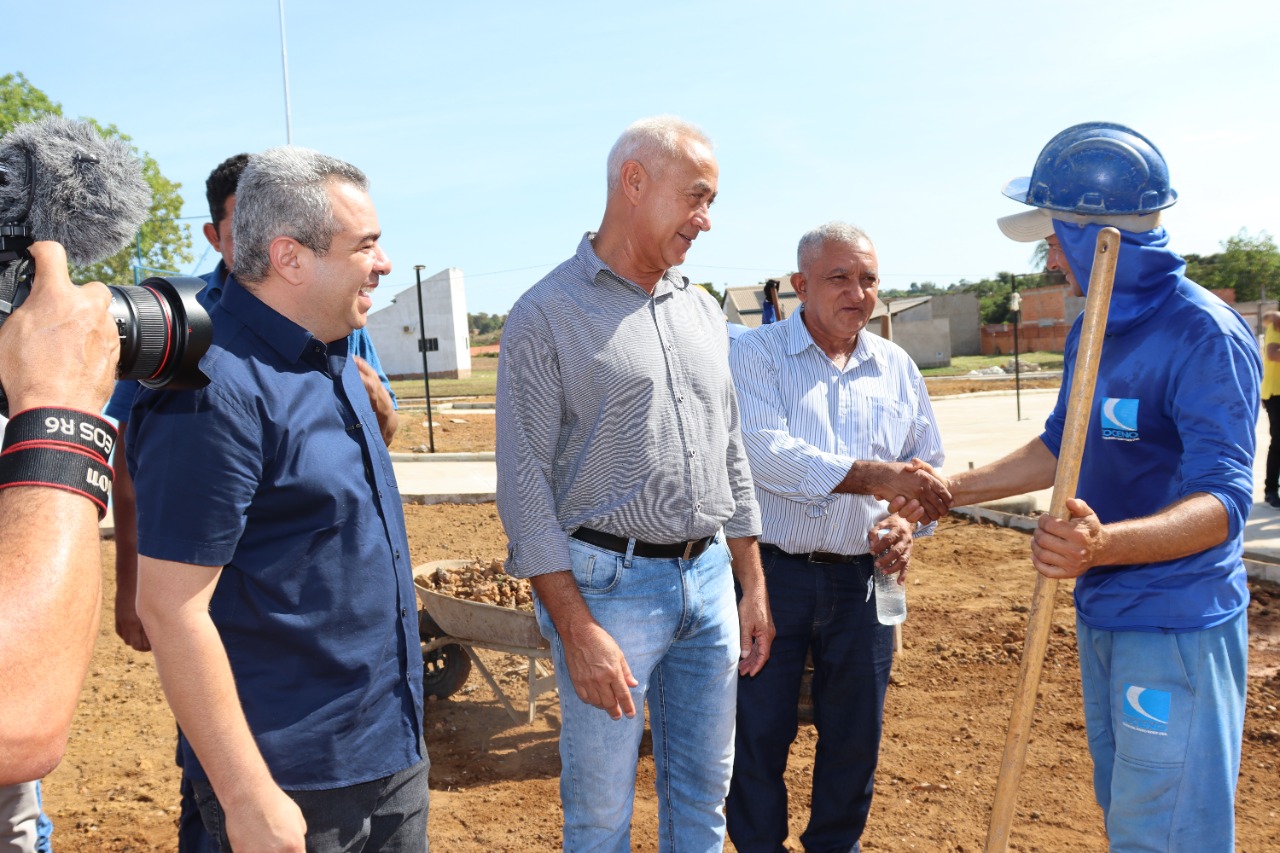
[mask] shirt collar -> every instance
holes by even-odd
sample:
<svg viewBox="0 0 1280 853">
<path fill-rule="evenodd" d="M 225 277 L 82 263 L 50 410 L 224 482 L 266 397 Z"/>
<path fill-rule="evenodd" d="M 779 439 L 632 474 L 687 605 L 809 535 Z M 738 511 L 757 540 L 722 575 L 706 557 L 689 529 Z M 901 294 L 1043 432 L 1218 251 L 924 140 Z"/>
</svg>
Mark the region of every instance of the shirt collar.
<svg viewBox="0 0 1280 853">
<path fill-rule="evenodd" d="M 229 274 L 224 278 L 223 291 L 219 305 L 262 339 L 292 364 L 299 361 L 312 338 L 311 333 L 270 307 L 251 292 L 243 287 L 233 275 Z"/>
<path fill-rule="evenodd" d="M 196 299 L 206 311 L 211 311 L 220 300 L 230 273 L 223 260 L 219 259 L 217 265 L 213 271 L 200 277 L 206 282 L 204 287 L 197 294 Z"/>
<path fill-rule="evenodd" d="M 803 305 L 780 323 L 785 327 L 786 343 L 786 351 L 788 355 L 797 355 L 811 346 L 826 359 L 826 354 L 816 343 L 802 318 L 805 309 Z M 849 369 L 873 358 L 882 369 L 888 366 L 884 352 L 883 341 L 875 335 L 868 332 L 864 330 L 858 334 L 856 347 L 845 369 Z"/>
<path fill-rule="evenodd" d="M 575 255 L 587 274 L 588 279 L 594 284 L 599 284 L 599 274 L 606 270 L 612 278 L 624 282 L 642 290 L 638 285 L 615 272 L 597 255 L 591 241 L 596 236 L 596 232 L 585 232 Z M 689 286 L 677 268 L 667 269 L 654 288 L 653 298 L 657 299 L 672 293 L 675 288 L 684 289 Z"/>
<path fill-rule="evenodd" d="M 223 259 L 220 258 L 215 268 L 209 276 L 208 281 L 208 287 L 210 294 L 214 300 L 220 299 L 221 293 L 225 289 L 227 281 L 231 274 Z"/>
</svg>

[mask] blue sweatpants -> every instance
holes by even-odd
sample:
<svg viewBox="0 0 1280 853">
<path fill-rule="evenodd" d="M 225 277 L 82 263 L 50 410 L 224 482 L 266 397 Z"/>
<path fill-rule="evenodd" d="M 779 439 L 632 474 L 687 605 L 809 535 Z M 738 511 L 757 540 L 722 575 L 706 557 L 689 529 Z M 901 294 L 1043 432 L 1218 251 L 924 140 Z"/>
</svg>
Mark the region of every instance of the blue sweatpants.
<svg viewBox="0 0 1280 853">
<path fill-rule="evenodd" d="M 1244 613 L 1214 628 L 1178 633 L 1099 630 L 1076 620 L 1087 732 L 1094 766 L 1094 790 L 1104 815 L 1111 853 L 1231 853 L 1234 849 L 1234 797 L 1240 761 L 1246 684 L 1247 622 Z"/>
</svg>

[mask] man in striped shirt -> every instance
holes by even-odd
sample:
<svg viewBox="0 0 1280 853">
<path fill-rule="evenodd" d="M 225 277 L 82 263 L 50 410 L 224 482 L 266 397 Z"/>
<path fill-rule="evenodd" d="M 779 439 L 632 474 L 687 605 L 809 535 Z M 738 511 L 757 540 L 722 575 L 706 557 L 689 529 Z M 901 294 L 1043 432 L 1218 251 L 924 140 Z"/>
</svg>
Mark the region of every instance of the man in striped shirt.
<svg viewBox="0 0 1280 853">
<path fill-rule="evenodd" d="M 635 712 L 647 699 L 657 775 L 661 851 L 721 851 L 724 842 L 723 804 L 731 771 L 737 674 L 755 674 L 765 664 L 773 635 L 756 543 L 760 519 L 738 426 L 723 313 L 703 290 L 689 285 L 676 268 L 697 236 L 710 229 L 709 208 L 717 193 L 718 167 L 705 134 L 682 120 L 664 117 L 639 121 L 624 132 L 608 156 L 608 201 L 600 229 L 583 237 L 575 255 L 522 295 L 504 326 L 497 395 L 498 508 L 510 542 L 507 572 L 532 579 L 540 628 L 552 643 L 562 714 L 560 745 L 565 850 L 628 851 L 635 773 L 645 716 Z M 734 576 L 741 586 L 741 603 L 735 603 Z"/>
<path fill-rule="evenodd" d="M 740 677 L 735 764 L 728 804 L 728 832 L 739 853 L 776 853 L 788 835 L 787 793 L 783 777 L 790 745 L 796 736 L 799 689 L 807 655 L 812 653 L 814 720 L 818 731 L 810 821 L 801 839 L 806 851 L 856 851 L 870 809 L 886 688 L 893 654 L 893 628 L 878 623 L 873 591 L 873 563 L 903 579 L 911 556 L 912 526 L 900 516 L 890 516 L 882 497 L 903 495 L 931 521 L 947 510 L 951 494 L 930 468 L 910 464 L 917 457 L 935 466 L 943 463 L 942 445 L 921 375 L 903 349 L 864 330 L 877 302 L 878 263 L 874 247 L 863 231 L 843 223 L 827 223 L 801 238 L 793 285 L 804 306 L 789 318 L 739 337 L 730 356 L 742 414 L 742 432 L 762 513 L 761 553 L 777 633 L 769 665 L 758 674 Z"/>
</svg>

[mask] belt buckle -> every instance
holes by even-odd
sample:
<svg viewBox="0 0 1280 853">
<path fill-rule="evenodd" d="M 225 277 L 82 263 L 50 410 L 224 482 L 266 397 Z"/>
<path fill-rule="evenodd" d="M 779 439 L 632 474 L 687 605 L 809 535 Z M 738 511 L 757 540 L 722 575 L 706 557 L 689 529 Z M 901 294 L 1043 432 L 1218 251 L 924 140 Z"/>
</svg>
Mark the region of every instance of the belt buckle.
<svg viewBox="0 0 1280 853">
<path fill-rule="evenodd" d="M 698 540 L 688 540 L 685 545 L 682 559 L 687 560 L 691 559 L 691 553 Z"/>
</svg>

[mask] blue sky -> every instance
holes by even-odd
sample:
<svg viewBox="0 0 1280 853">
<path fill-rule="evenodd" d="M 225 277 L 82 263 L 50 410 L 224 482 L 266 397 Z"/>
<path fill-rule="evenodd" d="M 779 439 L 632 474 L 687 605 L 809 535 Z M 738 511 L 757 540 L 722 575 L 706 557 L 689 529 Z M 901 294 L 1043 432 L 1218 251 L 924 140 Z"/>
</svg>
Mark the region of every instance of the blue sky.
<svg viewBox="0 0 1280 853">
<path fill-rule="evenodd" d="M 573 251 L 582 233 L 597 226 L 604 207 L 604 157 L 619 132 L 636 117 L 671 112 L 701 124 L 714 140 L 722 171 L 712 230 L 696 242 L 683 269 L 694 280 L 738 287 L 793 268 L 795 243 L 806 229 L 837 217 L 863 226 L 876 242 L 885 286 L 978 279 L 998 271 L 1029 272 L 1031 247 L 1003 239 L 992 220 L 1023 208 L 999 194 L 1007 179 L 1028 174 L 1042 144 L 1069 124 L 1098 119 L 1129 123 L 1153 139 L 1166 155 L 1180 200 L 1166 217 L 1176 250 L 1209 254 L 1240 228 L 1279 235 L 1280 51 L 1280 14 L 1275 3 L 790 2 L 498 3 L 285 1 L 293 142 L 351 161 L 367 172 L 394 270 L 377 293 L 376 308 L 414 280 L 413 265 L 464 270 L 470 311 L 505 312 L 524 289 Z M 21 71 L 69 113 L 116 124 L 182 185 L 186 216 L 208 215 L 202 185 L 211 168 L 228 155 L 285 143 L 278 0 L 222 0 L 218 3 L 41 1 L 4 4 L 5 44 L 0 73 Z M 206 246 L 195 221 L 192 241 L 198 258 Z M 210 254 L 186 272 L 203 272 L 217 260 Z"/>
</svg>

